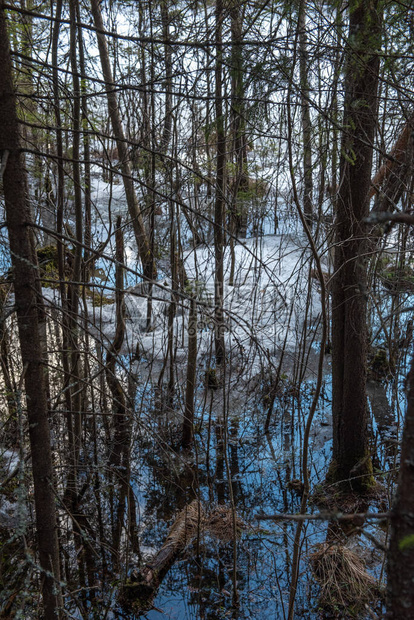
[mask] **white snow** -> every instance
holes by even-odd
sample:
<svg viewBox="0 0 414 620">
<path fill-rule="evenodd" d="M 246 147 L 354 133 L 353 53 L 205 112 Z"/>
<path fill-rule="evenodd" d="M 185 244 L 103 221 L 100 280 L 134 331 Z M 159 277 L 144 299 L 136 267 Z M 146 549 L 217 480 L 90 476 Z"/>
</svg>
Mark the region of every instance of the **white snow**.
<svg viewBox="0 0 414 620">
<path fill-rule="evenodd" d="M 250 239 L 235 245 L 235 275 L 232 287 L 229 283 L 231 259 L 229 248 L 225 253 L 224 311 L 226 327 L 225 340 L 226 350 L 231 359 L 249 361 L 259 367 L 263 360 L 276 356 L 283 346 L 292 352 L 297 348 L 307 311 L 309 325 L 317 323 L 321 308 L 320 295 L 316 282 L 309 279 L 310 251 L 297 235 L 270 235 Z M 125 296 L 127 313 L 126 334 L 122 354 L 133 352 L 138 341 L 139 348 L 146 360 L 163 360 L 167 350 L 168 330 L 168 307 L 170 302 L 169 281 L 164 279 L 153 290 L 152 326 L 150 331 L 146 332 L 147 299 L 140 286 L 129 290 Z M 199 304 L 198 319 L 198 356 L 211 355 L 213 344 L 214 293 L 214 255 L 212 247 L 201 247 L 193 251 L 188 251 L 185 256 L 185 268 L 193 291 L 197 291 Z M 179 296 L 174 327 L 174 345 L 178 360 L 186 361 L 188 337 L 187 332 L 188 300 Z M 97 338 L 103 334 L 109 344 L 115 333 L 115 305 L 92 308 L 90 303 L 89 312 L 96 327 L 91 330 Z"/>
</svg>

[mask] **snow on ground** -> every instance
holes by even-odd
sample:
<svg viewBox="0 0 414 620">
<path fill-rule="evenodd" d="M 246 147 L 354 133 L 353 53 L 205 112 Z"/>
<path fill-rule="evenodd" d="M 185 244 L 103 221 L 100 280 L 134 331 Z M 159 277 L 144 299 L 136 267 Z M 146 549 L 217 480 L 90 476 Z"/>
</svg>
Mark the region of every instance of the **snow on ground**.
<svg viewBox="0 0 414 620">
<path fill-rule="evenodd" d="M 226 329 L 225 336 L 226 350 L 233 360 L 247 360 L 260 366 L 260 361 L 277 355 L 284 345 L 288 351 L 294 351 L 298 347 L 308 306 L 308 325 L 317 322 L 321 307 L 319 290 L 315 282 L 309 280 L 310 258 L 309 251 L 301 247 L 300 239 L 295 236 L 271 235 L 250 239 L 235 245 L 235 273 L 233 287 L 229 283 L 231 259 L 229 248 L 225 253 L 225 271 L 224 304 Z M 127 311 L 126 334 L 122 354 L 135 351 L 137 343 L 144 359 L 162 361 L 166 354 L 168 334 L 168 309 L 170 301 L 169 281 L 164 279 L 153 288 L 153 321 L 151 330 L 146 331 L 147 299 L 140 284 L 128 290 L 125 298 Z M 187 275 L 199 301 L 198 324 L 198 356 L 209 356 L 213 351 L 214 279 L 214 255 L 211 247 L 200 247 L 193 251 L 188 251 L 185 257 L 185 267 Z M 186 361 L 188 337 L 187 332 L 188 302 L 185 295 L 178 298 L 177 315 L 174 321 L 174 344 L 178 361 Z M 95 326 L 92 331 L 97 338 L 102 332 L 109 344 L 115 333 L 115 309 L 113 304 L 94 308 L 89 304 L 89 312 Z"/>
<path fill-rule="evenodd" d="M 242 366 L 249 364 L 257 371 L 277 358 L 283 348 L 292 353 L 299 348 L 305 319 L 308 331 L 316 326 L 321 309 L 320 293 L 316 281 L 310 279 L 311 254 L 297 219 L 278 205 L 280 227 L 277 234 L 251 237 L 234 245 L 234 285 L 229 284 L 232 256 L 227 246 L 224 259 L 224 310 L 226 351 L 231 360 Z M 125 338 L 121 354 L 133 353 L 138 345 L 143 360 L 162 362 L 166 356 L 168 341 L 168 308 L 171 300 L 170 281 L 159 267 L 160 279 L 153 288 L 152 319 L 151 329 L 146 331 L 147 297 L 136 274 L 140 271 L 134 238 L 125 236 L 125 263 L 131 271 L 127 278 L 125 301 L 127 313 Z M 203 246 L 185 253 L 184 263 L 192 294 L 196 293 L 198 303 L 198 355 L 207 357 L 214 354 L 214 251 L 212 246 Z M 122 182 L 112 185 L 102 180 L 100 168 L 94 167 L 92 179 L 92 196 L 96 206 L 93 227 L 93 242 L 95 247 L 102 242 L 108 241 L 104 251 L 107 256 L 114 256 L 113 238 L 114 222 L 117 214 L 126 214 L 125 194 Z M 114 303 L 106 303 L 114 298 L 114 264 L 101 258 L 96 265 L 101 268 L 102 276 L 97 275 L 94 279 L 106 297 L 105 306 L 93 305 L 91 300 L 86 301 L 91 334 L 107 347 L 114 338 L 116 324 Z M 173 328 L 176 360 L 185 362 L 187 355 L 188 290 L 176 297 L 177 310 Z M 53 289 L 44 289 L 45 296 L 49 303 L 59 305 L 58 292 Z M 263 221 L 263 230 L 267 231 L 274 227 Z M 185 221 L 181 227 L 184 235 Z"/>
</svg>

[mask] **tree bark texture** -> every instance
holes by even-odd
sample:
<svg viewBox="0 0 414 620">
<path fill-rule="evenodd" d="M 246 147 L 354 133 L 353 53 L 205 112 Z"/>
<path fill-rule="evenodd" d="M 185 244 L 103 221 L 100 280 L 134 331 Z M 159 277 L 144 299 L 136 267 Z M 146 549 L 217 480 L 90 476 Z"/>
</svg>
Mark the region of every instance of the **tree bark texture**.
<svg viewBox="0 0 414 620">
<path fill-rule="evenodd" d="M 97 30 L 97 38 L 102 70 L 107 89 L 108 108 L 114 134 L 116 140 L 129 214 L 132 222 L 140 259 L 142 263 L 144 276 L 147 281 L 151 281 L 154 277 L 150 246 L 141 211 L 138 202 L 132 178 L 132 168 L 126 142 L 116 94 L 116 87 L 113 78 L 108 49 L 105 37 L 102 33 L 104 29 L 99 0 L 91 0 L 91 8 L 95 26 Z"/>
<path fill-rule="evenodd" d="M 313 214 L 313 201 L 312 197 L 313 191 L 312 168 L 312 130 L 310 114 L 308 71 L 309 68 L 307 46 L 306 23 L 306 3 L 302 0 L 300 1 L 298 16 L 299 40 L 299 59 L 300 77 L 301 99 L 301 112 L 303 143 L 303 164 L 304 186 L 304 213 L 309 222 Z"/>
<path fill-rule="evenodd" d="M 414 357 L 411 363 L 411 369 L 408 376 L 408 404 L 404 427 L 397 493 L 392 513 L 390 542 L 387 565 L 388 583 L 387 617 L 393 620 L 403 620 L 414 617 L 414 589 L 413 585 L 414 567 L 414 433 Z"/>
<path fill-rule="evenodd" d="M 215 68 L 215 101 L 217 144 L 216 167 L 216 186 L 214 220 L 215 279 L 215 346 L 216 364 L 221 365 L 224 360 L 225 352 L 223 326 L 224 269 L 223 269 L 224 247 L 223 231 L 224 217 L 224 205 L 226 145 L 224 127 L 222 81 L 222 25 L 224 12 L 222 0 L 216 0 L 215 17 L 216 17 L 215 30 L 216 63 Z"/>
<path fill-rule="evenodd" d="M 161 152 L 165 153 L 171 140 L 172 130 L 172 67 L 172 47 L 165 42 L 164 47 L 165 79 L 165 107 L 163 131 L 161 141 Z M 162 30 L 164 40 L 168 41 L 170 34 L 170 30 L 169 26 L 171 18 L 169 13 L 168 0 L 162 0 L 160 7 L 161 14 Z"/>
<path fill-rule="evenodd" d="M 336 481 L 353 479 L 350 483 L 355 490 L 364 488 L 370 482 L 372 469 L 368 453 L 366 376 L 367 350 L 367 263 L 365 254 L 367 244 L 364 220 L 369 211 L 369 198 L 373 145 L 377 116 L 377 93 L 379 61 L 377 50 L 380 44 L 381 26 L 378 0 L 367 1 L 353 0 L 350 4 L 350 17 L 347 56 L 342 146 L 340 166 L 340 185 L 336 211 L 335 270 L 332 299 L 333 389 L 333 421 L 334 431 L 332 472 Z"/>
<path fill-rule="evenodd" d="M 190 297 L 190 307 L 188 325 L 188 355 L 186 385 L 185 408 L 183 426 L 182 446 L 187 448 L 193 443 L 194 435 L 194 404 L 196 381 L 197 359 L 197 305 L 195 297 Z"/>
<path fill-rule="evenodd" d="M 116 373 L 116 364 L 121 351 L 125 335 L 124 262 L 124 243 L 121 222 L 121 216 L 118 216 L 115 229 L 116 251 L 115 297 L 116 301 L 116 330 L 114 339 L 108 350 L 106 366 L 106 378 L 112 395 L 113 403 L 112 407 L 113 415 L 112 419 L 113 433 L 112 449 L 109 458 L 110 469 L 115 472 L 117 497 L 117 504 L 113 530 L 113 538 L 112 542 L 114 561 L 116 565 L 119 560 L 119 553 L 126 509 L 126 502 L 131 503 L 130 477 L 131 473 L 130 461 L 131 427 L 132 421 L 127 405 L 123 387 Z M 134 530 L 134 524 L 130 524 L 129 533 Z M 135 515 L 129 514 L 130 519 L 135 520 Z"/>
<path fill-rule="evenodd" d="M 59 592 L 59 554 L 53 481 L 52 455 L 48 414 L 46 375 L 44 366 L 41 334 L 42 304 L 39 274 L 32 230 L 24 158 L 20 148 L 20 138 L 12 76 L 12 66 L 7 33 L 4 3 L 0 2 L 0 153 L 3 163 L 8 155 L 3 176 L 3 186 L 9 242 L 13 271 L 14 287 L 20 346 L 24 375 L 35 500 L 37 539 L 42 579 L 44 614 L 45 620 L 56 620 L 59 616 L 60 597 Z"/>
<path fill-rule="evenodd" d="M 249 187 L 246 129 L 246 113 L 244 100 L 245 96 L 245 89 L 243 76 L 244 62 L 242 50 L 243 28 L 243 9 L 238 0 L 234 0 L 230 6 L 231 30 L 231 120 L 233 161 L 234 165 L 233 192 L 231 211 L 233 222 L 234 233 L 236 237 L 246 237 L 247 225 L 247 214 L 246 197 Z M 234 263 L 232 259 L 232 273 L 234 270 Z M 233 238 L 229 241 L 234 244 Z"/>
</svg>

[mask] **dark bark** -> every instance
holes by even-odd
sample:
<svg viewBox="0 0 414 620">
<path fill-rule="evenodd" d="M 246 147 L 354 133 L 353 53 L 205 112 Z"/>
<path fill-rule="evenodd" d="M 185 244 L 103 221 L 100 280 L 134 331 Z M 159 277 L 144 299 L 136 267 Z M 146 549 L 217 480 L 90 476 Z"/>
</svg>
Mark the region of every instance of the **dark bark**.
<svg viewBox="0 0 414 620">
<path fill-rule="evenodd" d="M 82 77 L 80 86 L 81 90 L 81 123 L 83 132 L 83 149 L 84 171 L 83 181 L 84 205 L 84 243 L 86 247 L 84 254 L 84 281 L 88 283 L 90 274 L 91 267 L 90 263 L 92 258 L 89 249 L 91 245 L 91 211 L 92 207 L 91 186 L 90 138 L 90 134 L 87 130 L 89 121 L 88 116 L 87 79 L 84 45 L 82 27 L 78 25 L 79 66 Z M 81 20 L 79 1 L 76 0 L 76 12 L 78 24 L 80 24 Z"/>
<path fill-rule="evenodd" d="M 83 218 L 80 161 L 80 117 L 81 113 L 80 84 L 78 73 L 77 53 L 76 0 L 70 0 L 69 4 L 70 16 L 70 59 L 72 71 L 73 89 L 73 109 L 72 113 L 73 121 L 72 151 L 73 155 L 72 169 L 74 189 L 75 233 L 76 239 L 74 260 L 71 282 L 68 288 L 69 329 L 71 358 L 71 378 L 72 414 L 74 422 L 74 469 L 76 475 L 76 465 L 81 445 L 81 393 L 82 389 L 80 375 L 80 361 L 78 327 L 79 319 L 79 283 L 81 279 L 81 272 L 83 248 Z"/>
<path fill-rule="evenodd" d="M 299 7 L 298 23 L 299 33 L 299 60 L 300 74 L 302 131 L 303 141 L 303 163 L 304 185 L 304 198 L 303 207 L 306 218 L 310 223 L 313 213 L 312 195 L 313 191 L 312 170 L 312 138 L 309 97 L 308 66 L 307 40 L 306 29 L 305 1 L 301 0 Z"/>
<path fill-rule="evenodd" d="M 116 280 L 115 284 L 116 290 L 115 294 L 116 300 L 116 330 L 114 339 L 109 348 L 107 357 L 106 374 L 108 385 L 111 391 L 113 401 L 112 408 L 113 416 L 112 420 L 113 434 L 112 446 L 109 461 L 111 468 L 115 473 L 117 492 L 117 504 L 113 532 L 113 552 L 115 565 L 117 564 L 127 501 L 132 491 L 130 485 L 130 451 L 131 429 L 131 418 L 128 411 L 124 391 L 121 383 L 116 375 L 116 362 L 121 350 L 125 334 L 124 268 L 124 243 L 120 215 L 117 219 L 115 235 L 116 239 Z M 134 529 L 134 525 L 128 529 L 131 533 Z M 129 517 L 133 517 L 130 512 Z"/>
<path fill-rule="evenodd" d="M 21 356 L 24 370 L 24 382 L 26 395 L 35 501 L 37 538 L 40 563 L 42 571 L 42 589 L 45 620 L 56 620 L 59 616 L 60 597 L 59 590 L 59 553 L 53 481 L 52 456 L 48 415 L 47 390 L 43 360 L 42 341 L 40 332 L 43 313 L 39 274 L 32 230 L 24 159 L 21 150 L 15 97 L 12 79 L 12 69 L 6 25 L 4 3 L 0 2 L 0 153 L 3 163 L 8 155 L 3 176 L 3 185 L 9 241 L 13 270 L 16 308 Z"/>
<path fill-rule="evenodd" d="M 246 237 L 247 221 L 246 200 L 245 194 L 249 189 L 249 183 L 247 161 L 247 147 L 245 113 L 244 92 L 242 43 L 243 33 L 243 18 L 240 3 L 236 0 L 231 5 L 230 11 L 231 23 L 231 82 L 232 98 L 231 103 L 232 123 L 233 157 L 235 168 L 235 174 L 232 185 L 233 193 L 232 216 L 234 220 L 234 230 L 235 236 Z M 232 259 L 231 270 L 234 274 L 234 264 Z"/>
<path fill-rule="evenodd" d="M 91 0 L 91 8 L 95 26 L 98 30 L 97 38 L 103 74 L 107 89 L 108 108 L 114 135 L 116 140 L 129 214 L 133 227 L 140 259 L 142 263 L 144 277 L 150 282 L 155 277 L 149 239 L 146 233 L 142 214 L 138 202 L 132 178 L 132 168 L 127 147 L 116 94 L 116 86 L 113 79 L 108 50 L 105 36 L 101 33 L 104 29 L 99 0 Z"/>
<path fill-rule="evenodd" d="M 414 564 L 414 450 L 414 357 L 408 377 L 408 403 L 402 442 L 400 468 L 397 493 L 392 513 L 391 524 L 391 532 L 387 566 L 388 580 L 387 618 L 394 620 L 405 620 L 414 616 L 414 590 L 413 586 Z"/>
<path fill-rule="evenodd" d="M 72 399 L 70 387 L 71 383 L 70 342 L 70 324 L 66 278 L 65 253 L 66 249 L 61 237 L 64 233 L 64 187 L 65 171 L 63 165 L 63 150 L 62 117 L 60 107 L 58 61 L 58 49 L 60 29 L 60 21 L 62 14 L 62 0 L 58 0 L 56 4 L 55 21 L 52 36 L 53 91 L 54 112 L 56 123 L 57 176 L 57 211 L 56 215 L 57 245 L 59 284 L 62 312 L 62 361 L 64 381 L 63 387 L 66 409 L 66 421 L 68 436 L 68 448 L 71 465 L 67 483 L 66 496 L 69 505 L 76 497 L 75 442 Z"/>
<path fill-rule="evenodd" d="M 190 302 L 190 306 L 188 328 L 188 357 L 187 368 L 186 387 L 185 406 L 183 428 L 182 444 L 185 449 L 192 444 L 194 436 L 194 403 L 197 360 L 197 306 L 195 298 L 191 297 Z"/>
<path fill-rule="evenodd" d="M 161 152 L 165 153 L 171 140 L 172 128 L 172 50 L 171 46 L 166 43 L 164 47 L 165 79 L 165 107 L 163 131 L 161 141 Z M 168 0 L 162 0 L 160 7 L 163 37 L 166 42 L 170 36 L 169 22 L 170 24 L 170 16 L 168 8 Z"/>
<path fill-rule="evenodd" d="M 333 461 L 331 473 L 336 481 L 349 480 L 352 488 L 361 490 L 372 482 L 372 469 L 368 451 L 366 376 L 367 344 L 367 268 L 365 255 L 367 244 L 364 220 L 369 211 L 369 193 L 371 173 L 373 144 L 377 117 L 377 94 L 379 59 L 376 51 L 380 46 L 381 24 L 379 1 L 362 2 L 355 0 L 350 5 L 350 20 L 346 70 L 344 126 L 340 167 L 340 186 L 336 211 L 336 232 L 335 271 L 332 300 L 333 390 Z"/>
<path fill-rule="evenodd" d="M 11 360 L 9 342 L 10 336 L 4 315 L 5 306 L 9 291 L 10 285 L 0 282 L 0 366 L 2 373 L 6 394 L 6 398 L 8 407 L 9 419 L 7 426 L 7 431 L 3 435 L 3 441 L 7 441 L 10 438 L 13 443 L 17 440 L 18 432 L 16 416 L 17 410 L 17 387 L 10 364 Z"/>
<path fill-rule="evenodd" d="M 215 103 L 217 144 L 216 167 L 215 206 L 214 215 L 214 239 L 215 261 L 215 348 L 216 362 L 219 366 L 223 363 L 225 354 L 223 326 L 223 292 L 224 275 L 223 271 L 224 243 L 223 226 L 224 222 L 225 186 L 225 174 L 226 144 L 224 128 L 222 83 L 223 79 L 222 58 L 222 25 L 224 13 L 222 0 L 216 0 L 215 19 L 216 17 L 215 30 L 216 64 L 215 69 Z"/>
</svg>

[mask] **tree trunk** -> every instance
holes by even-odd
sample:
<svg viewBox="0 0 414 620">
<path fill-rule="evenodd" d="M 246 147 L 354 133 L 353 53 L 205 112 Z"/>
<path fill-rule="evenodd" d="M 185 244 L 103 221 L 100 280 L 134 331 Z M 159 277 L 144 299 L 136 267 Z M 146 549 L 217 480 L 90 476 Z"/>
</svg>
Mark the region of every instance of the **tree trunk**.
<svg viewBox="0 0 414 620">
<path fill-rule="evenodd" d="M 81 446 L 81 397 L 82 387 L 80 375 L 79 331 L 79 283 L 81 279 L 81 274 L 83 247 L 83 213 L 80 162 L 80 141 L 81 117 L 80 82 L 78 74 L 77 51 L 76 0 L 70 0 L 69 4 L 70 20 L 70 59 L 72 72 L 73 90 L 73 125 L 72 148 L 73 157 L 72 166 L 74 189 L 75 235 L 74 263 L 71 277 L 72 281 L 68 287 L 69 330 L 71 367 L 71 380 L 72 414 L 74 425 L 74 473 L 76 477 L 76 468 Z M 75 486 L 72 491 L 76 490 L 76 479 L 74 479 Z"/>
<path fill-rule="evenodd" d="M 2 158 L 3 185 L 10 250 L 12 259 L 15 297 L 21 354 L 24 372 L 35 501 L 37 538 L 42 578 L 44 616 L 46 620 L 55 620 L 60 617 L 59 608 L 61 601 L 59 590 L 60 572 L 52 460 L 48 414 L 47 391 L 43 361 L 42 341 L 40 332 L 42 311 L 42 303 L 39 274 L 32 230 L 24 159 L 21 153 L 15 94 L 12 79 L 12 69 L 6 25 L 4 2 L 0 6 L 0 154 Z"/>
<path fill-rule="evenodd" d="M 113 79 L 108 50 L 105 35 L 101 33 L 104 30 L 99 0 L 91 0 L 91 8 L 95 26 L 97 30 L 97 38 L 103 74 L 107 89 L 108 109 L 117 145 L 128 209 L 135 235 L 138 251 L 142 264 L 144 277 L 147 282 L 152 281 L 155 276 L 148 237 L 146 233 L 144 223 L 132 180 L 132 169 L 122 124 L 115 90 L 116 86 Z"/>
<path fill-rule="evenodd" d="M 223 363 L 225 353 L 223 327 L 223 284 L 224 280 L 223 265 L 223 239 L 225 172 L 225 153 L 226 145 L 224 128 L 222 82 L 222 24 L 224 12 L 223 7 L 223 0 L 216 0 L 215 18 L 216 16 L 215 33 L 216 59 L 215 74 L 215 99 L 217 146 L 214 226 L 215 272 L 215 347 L 216 362 L 219 366 Z"/>
<path fill-rule="evenodd" d="M 312 174 L 312 139 L 309 98 L 308 67 L 307 38 L 306 33 L 306 16 L 305 11 L 306 3 L 301 0 L 299 7 L 298 21 L 299 33 L 299 56 L 300 78 L 301 111 L 302 125 L 303 147 L 304 198 L 303 208 L 305 216 L 308 222 L 311 222 L 313 213 L 312 198 L 313 189 Z"/>
<path fill-rule="evenodd" d="M 130 487 L 130 452 L 131 430 L 131 417 L 128 411 L 124 391 L 121 383 L 116 375 L 116 363 L 121 350 L 125 335 L 124 265 L 124 243 L 120 216 L 117 217 L 115 236 L 116 240 L 116 273 L 115 277 L 116 317 L 116 331 L 114 339 L 108 350 L 106 368 L 106 377 L 113 399 L 112 412 L 113 440 L 109 460 L 110 468 L 114 471 L 117 484 L 117 505 L 113 530 L 113 539 L 112 543 L 115 566 L 118 564 L 121 539 L 124 522 L 126 503 L 132 491 Z"/>
<path fill-rule="evenodd" d="M 408 376 L 408 404 L 403 433 L 400 468 L 397 493 L 392 513 L 390 542 L 387 567 L 388 579 L 388 585 L 387 618 L 394 620 L 404 620 L 414 616 L 414 590 L 413 586 L 414 562 L 414 472 L 414 357 L 411 363 L 411 369 Z"/>
<path fill-rule="evenodd" d="M 83 188 L 84 186 L 84 243 L 86 247 L 84 253 L 84 258 L 83 279 L 86 283 L 89 281 L 92 259 L 90 251 L 92 236 L 91 230 L 92 220 L 91 172 L 90 149 L 90 135 L 88 131 L 88 99 L 87 92 L 88 88 L 84 45 L 80 11 L 79 0 L 76 0 L 76 13 L 78 24 L 79 67 L 82 78 L 80 86 L 81 90 L 81 121 L 83 133 L 83 149 L 84 171 Z"/>
<path fill-rule="evenodd" d="M 147 563 L 139 573 L 135 571 L 130 582 L 124 585 L 121 595 L 122 603 L 128 606 L 132 605 L 135 612 L 141 612 L 151 607 L 153 599 L 166 572 L 179 553 L 184 550 L 199 533 L 204 517 L 204 510 L 199 500 L 195 499 L 182 510 L 180 511 L 171 527 L 163 545 L 151 561 Z"/>
<path fill-rule="evenodd" d="M 165 83 L 164 87 L 165 93 L 165 104 L 164 123 L 160 149 L 162 153 L 165 153 L 171 140 L 172 128 L 172 48 L 168 43 L 164 43 L 164 50 L 165 76 Z M 170 19 L 169 9 L 167 4 L 168 0 L 162 0 L 160 6 L 163 38 L 167 42 L 170 36 L 170 31 L 169 27 Z"/>
<path fill-rule="evenodd" d="M 196 377 L 197 359 L 197 305 L 195 297 L 195 291 L 193 291 L 190 300 L 190 307 L 188 325 L 188 355 L 186 385 L 185 408 L 184 416 L 182 442 L 183 447 L 187 448 L 193 443 L 194 433 L 194 401 Z"/>
<path fill-rule="evenodd" d="M 381 24 L 378 0 L 364 2 L 353 0 L 350 5 L 350 13 L 344 118 L 340 171 L 340 186 L 336 214 L 336 236 L 335 273 L 332 298 L 333 390 L 333 461 L 330 474 L 337 481 L 348 481 L 354 490 L 363 490 L 372 483 L 372 466 L 368 451 L 366 376 L 367 344 L 367 300 L 366 229 L 363 221 L 369 211 L 369 195 L 373 145 L 377 116 L 377 92 L 379 61 L 377 50 L 380 46 Z"/>
<path fill-rule="evenodd" d="M 231 5 L 230 11 L 231 23 L 231 103 L 233 154 L 233 159 L 235 167 L 232 188 L 233 192 L 231 214 L 233 221 L 234 233 L 236 237 L 246 237 L 247 223 L 247 215 L 246 194 L 249 188 L 247 157 L 246 125 L 245 116 L 243 70 L 242 40 L 243 32 L 243 20 L 240 3 L 236 0 Z M 232 254 L 231 277 L 232 281 L 234 274 L 234 263 Z"/>
</svg>

